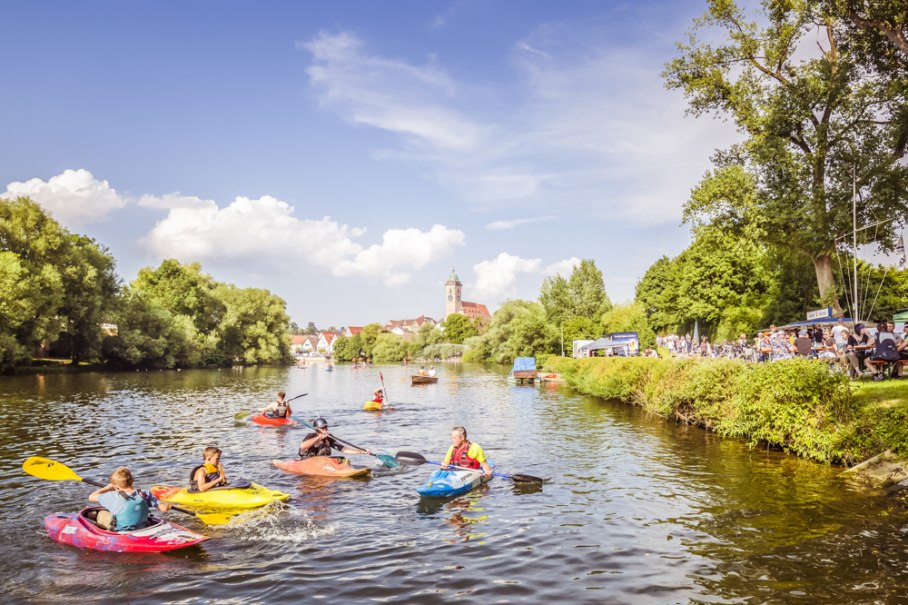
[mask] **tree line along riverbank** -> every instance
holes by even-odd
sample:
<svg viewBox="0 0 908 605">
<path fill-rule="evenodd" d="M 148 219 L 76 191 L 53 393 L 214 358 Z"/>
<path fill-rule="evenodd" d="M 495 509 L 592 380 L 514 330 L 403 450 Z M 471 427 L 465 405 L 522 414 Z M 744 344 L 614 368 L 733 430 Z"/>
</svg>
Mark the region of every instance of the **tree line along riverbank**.
<svg viewBox="0 0 908 605">
<path fill-rule="evenodd" d="M 826 364 L 818 360 L 797 359 L 761 364 L 752 364 L 730 359 L 596 358 L 578 359 L 551 357 L 545 362 L 545 370 L 560 373 L 568 385 L 581 393 L 636 405 L 651 413 L 679 422 L 704 428 L 723 436 L 742 438 L 754 446 L 773 447 L 824 463 L 852 465 L 887 449 L 900 457 L 908 457 L 908 380 L 868 384 L 851 384 L 844 374 L 831 372 Z"/>
</svg>

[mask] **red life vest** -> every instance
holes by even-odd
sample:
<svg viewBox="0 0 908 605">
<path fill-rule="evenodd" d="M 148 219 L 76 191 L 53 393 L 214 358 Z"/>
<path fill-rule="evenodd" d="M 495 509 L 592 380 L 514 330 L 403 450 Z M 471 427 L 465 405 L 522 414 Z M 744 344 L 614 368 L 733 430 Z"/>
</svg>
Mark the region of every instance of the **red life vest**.
<svg viewBox="0 0 908 605">
<path fill-rule="evenodd" d="M 450 464 L 463 467 L 475 469 L 479 469 L 481 465 L 477 460 L 468 456 L 468 452 L 472 444 L 470 441 L 466 441 L 460 448 L 455 448 L 452 452 L 450 460 Z"/>
</svg>

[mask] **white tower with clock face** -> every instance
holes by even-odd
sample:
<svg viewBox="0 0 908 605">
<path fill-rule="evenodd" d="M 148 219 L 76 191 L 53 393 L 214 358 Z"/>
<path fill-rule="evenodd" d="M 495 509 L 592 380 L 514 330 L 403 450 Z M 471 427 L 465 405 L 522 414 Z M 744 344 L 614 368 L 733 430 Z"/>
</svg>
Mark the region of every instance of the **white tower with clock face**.
<svg viewBox="0 0 908 605">
<path fill-rule="evenodd" d="M 461 297 L 462 284 L 452 267 L 452 272 L 445 284 L 445 317 L 455 313 L 459 314 L 463 314 L 463 309 Z"/>
</svg>

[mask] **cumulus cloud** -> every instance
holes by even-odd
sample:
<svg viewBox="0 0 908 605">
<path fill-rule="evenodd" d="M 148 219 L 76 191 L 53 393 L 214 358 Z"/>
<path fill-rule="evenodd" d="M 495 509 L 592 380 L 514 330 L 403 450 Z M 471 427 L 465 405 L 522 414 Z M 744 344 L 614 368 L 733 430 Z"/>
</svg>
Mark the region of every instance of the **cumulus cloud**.
<svg viewBox="0 0 908 605">
<path fill-rule="evenodd" d="M 560 275 L 566 278 L 569 277 L 575 267 L 576 267 L 581 263 L 581 259 L 572 256 L 571 258 L 563 260 L 550 264 L 544 269 L 544 273 L 548 276 Z"/>
<path fill-rule="evenodd" d="M 541 259 L 526 259 L 503 252 L 494 259 L 483 261 L 473 266 L 473 271 L 476 277 L 476 281 L 473 290 L 478 300 L 485 300 L 497 302 L 515 293 L 519 274 L 531 274 L 540 272 Z"/>
<path fill-rule="evenodd" d="M 173 257 L 186 261 L 222 261 L 254 262 L 259 266 L 266 266 L 270 263 L 305 262 L 335 276 L 364 276 L 394 284 L 402 284 L 409 280 L 409 272 L 450 253 L 455 247 L 463 244 L 464 233 L 438 224 L 424 232 L 413 228 L 388 230 L 383 236 L 382 243 L 366 247 L 354 240 L 365 235 L 367 230 L 341 224 L 328 217 L 316 220 L 296 218 L 292 206 L 269 195 L 254 199 L 239 196 L 226 208 L 220 208 L 215 202 L 192 198 L 192 204 L 171 206 L 166 218 L 159 222 L 143 240 L 143 245 L 159 258 Z"/>
<path fill-rule="evenodd" d="M 105 221 L 110 213 L 126 205 L 126 200 L 113 189 L 106 180 L 98 180 L 86 169 L 68 170 L 45 181 L 38 178 L 33 178 L 23 182 L 16 181 L 9 183 L 3 197 L 27 196 L 42 206 L 57 220 L 67 227 L 77 227 Z"/>
</svg>

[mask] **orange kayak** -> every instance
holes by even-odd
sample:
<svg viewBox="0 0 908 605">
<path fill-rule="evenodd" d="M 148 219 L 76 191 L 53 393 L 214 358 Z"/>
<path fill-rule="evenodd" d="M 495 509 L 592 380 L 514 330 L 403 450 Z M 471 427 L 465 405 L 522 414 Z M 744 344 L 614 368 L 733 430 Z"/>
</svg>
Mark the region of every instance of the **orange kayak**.
<svg viewBox="0 0 908 605">
<path fill-rule="evenodd" d="M 367 467 L 353 467 L 344 457 L 324 456 L 316 456 L 304 459 L 286 460 L 272 460 L 272 464 L 279 469 L 295 474 L 328 477 L 350 477 L 365 476 L 369 474 L 371 469 Z"/>
</svg>

